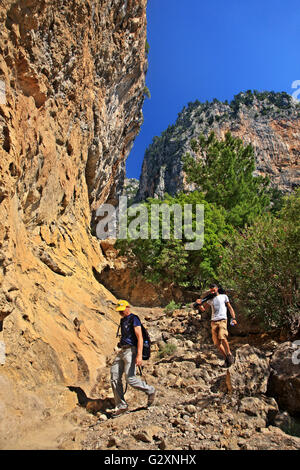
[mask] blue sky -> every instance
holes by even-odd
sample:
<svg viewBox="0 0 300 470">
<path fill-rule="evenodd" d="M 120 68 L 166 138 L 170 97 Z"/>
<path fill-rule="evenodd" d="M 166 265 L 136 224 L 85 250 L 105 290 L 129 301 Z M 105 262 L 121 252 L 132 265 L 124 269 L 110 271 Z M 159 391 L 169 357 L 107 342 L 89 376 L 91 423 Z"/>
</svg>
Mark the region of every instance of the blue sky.
<svg viewBox="0 0 300 470">
<path fill-rule="evenodd" d="M 147 14 L 148 28 L 147 34 L 150 50 L 148 57 L 149 65 L 146 82 L 151 94 L 151 99 L 146 98 L 143 110 L 144 122 L 126 163 L 127 177 L 139 178 L 145 151 L 154 137 L 176 121 L 177 115 L 187 103 L 195 100 L 210 101 L 214 98 L 231 101 L 235 94 L 249 89 L 283 91 L 293 94 L 292 82 L 300 79 L 300 0 L 209 0 L 148 0 Z"/>
</svg>

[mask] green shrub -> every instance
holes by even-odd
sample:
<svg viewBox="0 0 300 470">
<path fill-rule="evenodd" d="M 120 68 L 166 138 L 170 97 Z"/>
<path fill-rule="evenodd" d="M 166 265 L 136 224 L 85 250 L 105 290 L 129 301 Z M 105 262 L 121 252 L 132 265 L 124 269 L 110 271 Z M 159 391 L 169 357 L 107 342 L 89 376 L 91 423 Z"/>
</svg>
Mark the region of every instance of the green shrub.
<svg viewBox="0 0 300 470">
<path fill-rule="evenodd" d="M 144 95 L 150 99 L 151 98 L 151 94 L 149 89 L 146 85 L 144 88 Z"/>
<path fill-rule="evenodd" d="M 143 205 L 147 208 L 149 225 L 144 231 L 150 230 L 154 220 L 151 209 L 151 205 L 162 204 L 169 206 L 178 205 L 182 207 L 182 213 L 185 204 L 190 204 L 193 208 L 191 227 L 184 223 L 181 240 L 174 237 L 174 217 L 171 217 L 170 238 L 163 238 L 161 225 L 163 214 L 159 213 L 159 231 L 157 239 L 150 238 L 126 239 L 117 240 L 116 248 L 131 261 L 136 263 L 138 271 L 143 275 L 145 279 L 153 283 L 168 282 L 182 287 L 199 286 L 215 278 L 217 268 L 219 264 L 223 249 L 222 241 L 224 236 L 232 231 L 232 227 L 225 222 L 225 212 L 223 208 L 217 208 L 214 204 L 210 204 L 205 201 L 202 193 L 195 191 L 189 194 L 179 193 L 175 198 L 168 195 L 162 200 L 148 198 L 150 199 Z M 201 249 L 189 250 L 185 248 L 186 243 L 192 241 L 185 238 L 186 228 L 191 228 L 195 234 L 196 226 L 196 204 L 203 204 L 205 221 L 204 244 Z M 128 217 L 128 226 L 131 222 L 130 216 Z M 139 231 L 143 233 L 143 227 Z"/>
<path fill-rule="evenodd" d="M 166 315 L 171 316 L 174 311 L 175 310 L 180 308 L 180 305 L 178 304 L 173 300 L 165 307 L 164 312 Z"/>
<path fill-rule="evenodd" d="M 167 343 L 164 347 L 159 350 L 157 355 L 158 355 L 159 358 L 164 358 L 162 357 L 173 355 L 177 348 L 176 345 Z"/>
<path fill-rule="evenodd" d="M 228 245 L 223 254 L 222 262 L 219 267 L 219 280 L 225 285 L 234 289 L 238 297 L 246 307 L 249 316 L 257 320 L 266 328 L 289 326 L 294 317 L 299 315 L 300 300 L 299 293 L 299 281 L 300 263 L 299 259 L 300 245 L 300 190 L 294 194 L 285 198 L 283 207 L 276 217 L 269 215 L 260 217 L 250 226 L 244 229 L 241 233 L 237 232 L 228 241 Z"/>
</svg>

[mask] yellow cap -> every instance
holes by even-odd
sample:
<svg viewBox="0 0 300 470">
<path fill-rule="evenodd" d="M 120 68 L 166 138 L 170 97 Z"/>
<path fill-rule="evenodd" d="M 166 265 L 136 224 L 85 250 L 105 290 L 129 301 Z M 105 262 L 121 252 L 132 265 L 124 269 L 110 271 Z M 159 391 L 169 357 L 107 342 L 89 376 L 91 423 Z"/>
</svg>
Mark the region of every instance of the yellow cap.
<svg viewBox="0 0 300 470">
<path fill-rule="evenodd" d="M 124 311 L 128 305 L 129 307 L 130 305 L 126 300 L 120 300 L 119 299 L 118 304 L 116 308 L 116 311 Z"/>
</svg>

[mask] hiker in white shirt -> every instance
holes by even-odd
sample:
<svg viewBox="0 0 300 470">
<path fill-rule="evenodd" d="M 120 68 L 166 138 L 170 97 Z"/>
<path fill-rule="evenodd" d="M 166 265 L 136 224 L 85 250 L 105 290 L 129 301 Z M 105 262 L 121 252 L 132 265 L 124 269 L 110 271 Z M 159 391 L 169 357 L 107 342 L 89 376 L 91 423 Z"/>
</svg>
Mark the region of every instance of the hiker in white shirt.
<svg viewBox="0 0 300 470">
<path fill-rule="evenodd" d="M 196 301 L 200 306 L 200 311 L 205 311 L 210 305 L 212 310 L 211 321 L 212 340 L 225 359 L 225 365 L 228 367 L 232 365 L 234 361 L 233 357 L 231 353 L 228 341 L 227 316 L 227 307 L 231 315 L 233 324 L 236 324 L 235 313 L 226 294 L 219 294 L 218 287 L 215 283 L 210 286 L 210 293 L 214 295 L 214 297 L 207 301 L 205 306 L 201 305 L 203 299 L 197 299 Z"/>
</svg>

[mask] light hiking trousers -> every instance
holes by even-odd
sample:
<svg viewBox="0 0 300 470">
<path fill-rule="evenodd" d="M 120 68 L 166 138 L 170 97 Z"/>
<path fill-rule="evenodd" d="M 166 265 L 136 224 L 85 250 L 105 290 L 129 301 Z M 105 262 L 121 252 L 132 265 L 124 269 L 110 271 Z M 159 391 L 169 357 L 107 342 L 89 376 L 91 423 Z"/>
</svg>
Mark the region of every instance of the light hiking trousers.
<svg viewBox="0 0 300 470">
<path fill-rule="evenodd" d="M 137 348 L 134 346 L 127 348 L 123 348 L 117 355 L 111 368 L 111 384 L 114 395 L 116 408 L 127 408 L 128 406 L 125 400 L 122 381 L 122 376 L 124 372 L 126 381 L 126 382 L 134 388 L 140 390 L 144 392 L 148 395 L 154 393 L 155 389 L 154 387 L 149 385 L 144 381 L 143 381 L 136 376 L 136 367 L 135 362 L 137 354 Z"/>
</svg>

